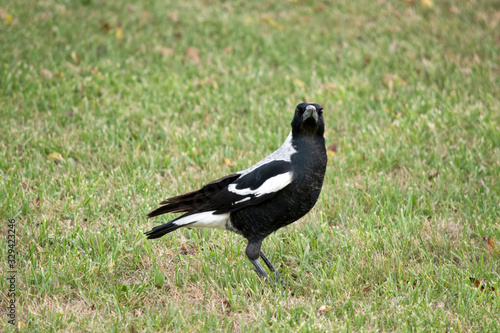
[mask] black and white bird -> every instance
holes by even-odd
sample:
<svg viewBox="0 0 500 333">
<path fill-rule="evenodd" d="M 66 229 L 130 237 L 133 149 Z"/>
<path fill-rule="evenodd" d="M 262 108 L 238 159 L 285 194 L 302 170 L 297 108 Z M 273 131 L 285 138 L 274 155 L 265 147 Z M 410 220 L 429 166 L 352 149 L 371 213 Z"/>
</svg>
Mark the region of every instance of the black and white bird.
<svg viewBox="0 0 500 333">
<path fill-rule="evenodd" d="M 327 162 L 324 133 L 323 107 L 316 103 L 301 103 L 296 108 L 291 125 L 291 132 L 279 149 L 249 168 L 224 177 L 209 183 L 198 190 L 170 198 L 160 203 L 161 207 L 147 214 L 149 218 L 168 213 L 185 213 L 164 224 L 160 225 L 145 233 L 148 239 L 155 239 L 182 227 L 204 227 L 224 229 L 240 234 L 248 240 L 246 254 L 258 273 L 275 284 L 258 261 L 259 256 L 269 268 L 282 281 L 276 269 L 261 250 L 262 241 L 270 234 L 278 229 L 294 222 L 302 217 L 312 209 L 321 193 Z"/>
</svg>

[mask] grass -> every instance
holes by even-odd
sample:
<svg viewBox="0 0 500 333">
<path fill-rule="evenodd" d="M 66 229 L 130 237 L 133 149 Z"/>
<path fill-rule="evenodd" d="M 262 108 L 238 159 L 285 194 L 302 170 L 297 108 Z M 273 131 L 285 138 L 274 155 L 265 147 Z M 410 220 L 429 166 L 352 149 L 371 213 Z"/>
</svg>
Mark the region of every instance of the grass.
<svg viewBox="0 0 500 333">
<path fill-rule="evenodd" d="M 431 8 L 428 1 L 295 1 L 283 2 L 153 1 L 125 4 L 119 1 L 38 1 L 29 6 L 18 0 L 1 5 L 0 18 L 0 200 L 2 271 L 1 325 L 8 331 L 15 331 L 7 322 L 7 221 L 15 218 L 17 235 L 17 324 L 21 331 L 401 331 L 498 331 L 500 312 L 500 181 L 500 7 L 497 1 L 435 1 Z M 337 153 L 330 153 L 324 188 L 318 204 L 307 217 L 267 238 L 262 247 L 290 283 L 288 291 L 276 293 L 254 273 L 244 255 L 245 241 L 236 235 L 214 230 L 181 230 L 154 241 L 146 241 L 142 233 L 166 218 L 147 220 L 144 216 L 164 198 L 194 189 L 211 180 L 250 166 L 279 146 L 288 133 L 294 106 L 305 99 L 325 105 L 326 142 L 337 146 Z M 485 284 L 484 291 L 471 283 L 470 277 Z M 486 246 L 488 238 L 496 248 Z"/>
</svg>

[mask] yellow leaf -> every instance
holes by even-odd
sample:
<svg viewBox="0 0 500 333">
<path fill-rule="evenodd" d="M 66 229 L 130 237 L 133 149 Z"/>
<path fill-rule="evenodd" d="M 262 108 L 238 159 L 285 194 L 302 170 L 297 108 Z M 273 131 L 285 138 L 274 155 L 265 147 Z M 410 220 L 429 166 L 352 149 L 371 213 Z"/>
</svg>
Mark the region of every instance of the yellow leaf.
<svg viewBox="0 0 500 333">
<path fill-rule="evenodd" d="M 268 23 L 271 26 L 278 29 L 283 29 L 283 26 L 278 23 L 273 19 L 268 16 L 263 16 L 262 19 Z"/>
<path fill-rule="evenodd" d="M 65 161 L 61 154 L 57 152 L 54 152 L 50 154 L 49 153 L 48 158 L 49 158 L 53 160 L 57 163 L 58 162 L 63 162 Z"/>
<path fill-rule="evenodd" d="M 4 23 L 7 25 L 11 24 L 13 20 L 13 16 L 11 14 L 7 14 L 6 16 L 5 14 Z"/>
<path fill-rule="evenodd" d="M 331 311 L 332 307 L 330 306 L 323 305 L 319 307 L 317 311 L 319 314 L 323 314 L 327 312 Z"/>
<path fill-rule="evenodd" d="M 294 82 L 295 85 L 299 87 L 304 87 L 305 83 L 302 81 L 298 79 L 295 79 Z"/>
<path fill-rule="evenodd" d="M 76 64 L 79 64 L 81 60 L 76 54 L 74 51 L 72 51 L 71 56 L 73 60 Z"/>
<path fill-rule="evenodd" d="M 421 4 L 425 7 L 429 8 L 433 8 L 434 5 L 433 0 L 420 0 Z"/>
<path fill-rule="evenodd" d="M 253 22 L 253 19 L 251 17 L 247 17 L 245 20 L 245 23 L 249 23 Z"/>
<path fill-rule="evenodd" d="M 233 162 L 228 158 L 223 158 L 223 163 L 231 167 L 234 166 Z"/>
<path fill-rule="evenodd" d="M 382 81 L 387 87 L 390 91 L 392 91 L 394 86 L 394 75 L 392 74 L 384 74 L 382 77 Z"/>
<path fill-rule="evenodd" d="M 124 35 L 123 29 L 121 25 L 122 24 L 118 24 L 115 34 L 116 39 L 120 40 L 123 39 Z"/>
</svg>

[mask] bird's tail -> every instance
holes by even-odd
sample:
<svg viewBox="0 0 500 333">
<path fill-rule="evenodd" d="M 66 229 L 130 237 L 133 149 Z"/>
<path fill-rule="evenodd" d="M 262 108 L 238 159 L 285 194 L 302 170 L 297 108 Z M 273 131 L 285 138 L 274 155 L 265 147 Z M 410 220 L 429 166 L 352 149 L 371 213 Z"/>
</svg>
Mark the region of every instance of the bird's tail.
<svg viewBox="0 0 500 333">
<path fill-rule="evenodd" d="M 181 227 L 186 226 L 195 222 L 190 220 L 184 221 L 186 216 L 188 216 L 191 214 L 184 214 L 164 224 L 155 227 L 149 231 L 144 233 L 147 237 L 147 239 L 154 239 L 159 238 L 166 234 L 171 232 Z"/>
<path fill-rule="evenodd" d="M 150 230 L 144 233 L 146 235 L 147 239 L 154 239 L 159 238 L 166 234 L 171 232 L 181 227 L 183 227 L 182 226 L 174 224 L 173 221 L 171 221 L 164 224 L 157 226 Z"/>
<path fill-rule="evenodd" d="M 205 211 L 203 212 L 197 212 L 187 213 L 177 217 L 165 224 L 156 227 L 145 233 L 148 239 L 153 239 L 158 238 L 179 228 L 187 226 L 194 227 L 205 227 L 212 228 L 227 229 L 227 223 L 230 222 L 230 213 L 220 214 L 215 214 L 215 211 Z"/>
</svg>

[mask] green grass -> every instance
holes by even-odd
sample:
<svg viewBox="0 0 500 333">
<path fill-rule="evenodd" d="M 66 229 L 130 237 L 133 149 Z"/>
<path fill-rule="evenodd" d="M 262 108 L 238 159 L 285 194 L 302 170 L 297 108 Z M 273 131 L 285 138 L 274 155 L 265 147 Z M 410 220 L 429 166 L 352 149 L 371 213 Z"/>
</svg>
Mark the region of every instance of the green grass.
<svg viewBox="0 0 500 333">
<path fill-rule="evenodd" d="M 0 179 L 1 325 L 13 332 L 6 318 L 7 220 L 16 219 L 18 256 L 17 321 L 21 331 L 243 331 L 499 331 L 500 310 L 500 253 L 485 246 L 482 237 L 490 238 L 500 249 L 500 4 L 496 1 L 436 1 L 431 9 L 416 1 L 282 1 L 278 2 L 160 1 L 147 0 L 127 5 L 115 0 L 67 1 L 38 1 L 30 5 L 16 0 L 1 5 L 0 36 Z M 253 272 L 244 252 L 246 242 L 239 236 L 216 230 L 180 230 L 154 241 L 146 241 L 142 232 L 174 215 L 148 220 L 144 216 L 164 198 L 194 189 L 218 177 L 248 167 L 278 147 L 286 137 L 295 105 L 307 99 L 325 105 L 326 144 L 337 143 L 337 153 L 330 154 L 323 192 L 314 210 L 300 221 L 268 237 L 262 247 L 291 286 L 285 293 L 276 292 Z M 482 291 L 470 282 L 469 277 L 483 281 L 489 287 Z M 123 38 L 117 38 L 118 23 L 122 26 Z"/>
</svg>

